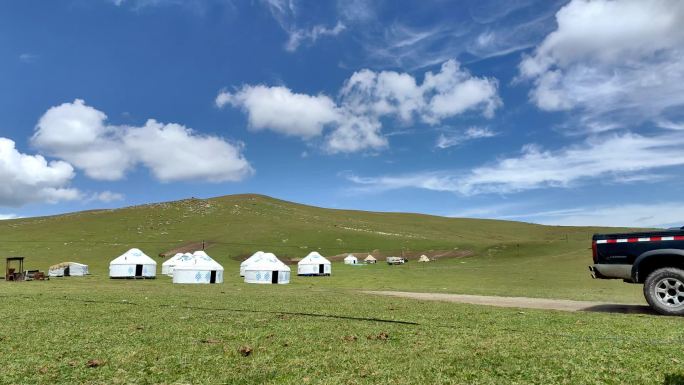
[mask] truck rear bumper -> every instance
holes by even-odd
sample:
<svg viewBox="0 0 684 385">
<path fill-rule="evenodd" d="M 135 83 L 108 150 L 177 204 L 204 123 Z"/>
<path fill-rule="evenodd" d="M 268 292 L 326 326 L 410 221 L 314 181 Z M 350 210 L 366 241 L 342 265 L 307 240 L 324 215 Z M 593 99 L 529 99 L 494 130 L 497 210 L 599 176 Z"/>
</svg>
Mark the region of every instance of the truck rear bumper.
<svg viewBox="0 0 684 385">
<path fill-rule="evenodd" d="M 593 279 L 616 279 L 631 280 L 631 276 L 632 264 L 595 264 L 588 267 L 591 273 Z"/>
</svg>

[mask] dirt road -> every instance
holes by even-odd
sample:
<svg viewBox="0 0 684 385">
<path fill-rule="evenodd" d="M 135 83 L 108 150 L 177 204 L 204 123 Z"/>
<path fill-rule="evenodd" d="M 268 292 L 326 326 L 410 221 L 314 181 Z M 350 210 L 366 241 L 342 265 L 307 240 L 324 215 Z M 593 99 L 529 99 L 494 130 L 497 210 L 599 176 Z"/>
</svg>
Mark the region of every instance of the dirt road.
<svg viewBox="0 0 684 385">
<path fill-rule="evenodd" d="M 422 300 L 451 302 L 502 307 L 572 311 L 609 312 L 613 313 L 638 314 L 655 314 L 648 306 L 639 304 L 619 304 L 589 301 L 581 301 L 557 299 L 528 298 L 526 297 L 506 297 L 436 293 L 424 293 L 392 291 L 364 291 L 364 293 L 378 295 L 417 299 Z"/>
</svg>

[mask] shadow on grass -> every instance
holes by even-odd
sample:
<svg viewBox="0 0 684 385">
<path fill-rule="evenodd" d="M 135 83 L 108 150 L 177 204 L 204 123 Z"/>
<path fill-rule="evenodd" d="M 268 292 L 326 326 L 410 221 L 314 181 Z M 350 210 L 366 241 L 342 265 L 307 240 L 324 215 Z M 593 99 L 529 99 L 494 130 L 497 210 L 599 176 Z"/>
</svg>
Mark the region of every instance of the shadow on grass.
<svg viewBox="0 0 684 385">
<path fill-rule="evenodd" d="M 590 312 L 608 313 L 627 314 L 637 314 L 660 315 L 656 312 L 647 305 L 639 305 L 617 304 L 601 304 L 581 309 L 581 311 Z"/>
<path fill-rule="evenodd" d="M 409 325 L 420 325 L 420 323 L 408 321 L 395 320 L 367 317 L 356 317 L 337 315 L 298 312 L 276 311 L 257 310 L 247 309 L 223 308 L 188 306 L 179 306 L 162 304 L 157 306 L 145 304 L 146 307 L 152 306 L 161 308 L 164 307 L 175 307 L 183 309 L 198 310 L 235 312 L 286 315 L 325 318 L 340 319 L 358 321 L 363 321 L 398 324 Z M 62 299 L 70 302 L 79 301 L 85 303 L 113 304 L 124 305 L 132 305 L 137 306 L 137 303 L 125 301 L 101 301 L 89 299 L 80 299 L 64 298 Z"/>
<path fill-rule="evenodd" d="M 680 374 L 666 374 L 664 380 L 663 385 L 684 385 L 684 375 Z"/>
</svg>

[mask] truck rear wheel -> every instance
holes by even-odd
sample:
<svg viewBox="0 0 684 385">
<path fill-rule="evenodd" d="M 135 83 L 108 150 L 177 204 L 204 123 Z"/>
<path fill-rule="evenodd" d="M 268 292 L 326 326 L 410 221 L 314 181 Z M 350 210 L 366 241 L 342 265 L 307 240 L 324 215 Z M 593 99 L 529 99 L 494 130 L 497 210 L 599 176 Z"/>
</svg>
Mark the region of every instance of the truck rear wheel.
<svg viewBox="0 0 684 385">
<path fill-rule="evenodd" d="M 646 300 L 653 309 L 662 314 L 669 315 L 684 315 L 684 270 L 676 268 L 661 268 L 649 274 L 645 281 L 643 290 Z"/>
</svg>

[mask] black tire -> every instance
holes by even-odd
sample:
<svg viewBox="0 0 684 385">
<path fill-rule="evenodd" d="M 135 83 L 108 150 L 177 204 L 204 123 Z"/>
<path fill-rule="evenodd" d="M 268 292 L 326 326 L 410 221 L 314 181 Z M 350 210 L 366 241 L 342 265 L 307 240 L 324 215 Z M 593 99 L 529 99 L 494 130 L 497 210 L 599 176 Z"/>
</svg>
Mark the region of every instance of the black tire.
<svg viewBox="0 0 684 385">
<path fill-rule="evenodd" d="M 658 312 L 665 315 L 684 315 L 684 270 L 676 268 L 662 268 L 654 271 L 647 276 L 643 287 L 644 295 L 649 305 Z"/>
</svg>

